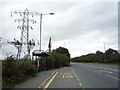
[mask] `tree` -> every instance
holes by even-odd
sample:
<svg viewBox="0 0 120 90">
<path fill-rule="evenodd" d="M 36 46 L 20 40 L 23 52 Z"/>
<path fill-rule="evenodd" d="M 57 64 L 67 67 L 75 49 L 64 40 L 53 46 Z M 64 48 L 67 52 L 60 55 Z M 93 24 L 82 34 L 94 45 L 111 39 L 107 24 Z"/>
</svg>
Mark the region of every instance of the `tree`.
<svg viewBox="0 0 120 90">
<path fill-rule="evenodd" d="M 104 54 L 100 51 L 96 51 L 95 58 L 95 62 L 104 62 L 105 58 L 104 60 Z"/>
<path fill-rule="evenodd" d="M 114 50 L 110 48 L 109 49 L 105 51 L 106 55 L 106 62 L 112 63 L 115 62 L 113 63 L 118 62 L 119 58 L 119 52 L 116 50 Z"/>
<path fill-rule="evenodd" d="M 60 47 L 56 49 L 57 52 L 61 54 L 66 54 L 70 59 L 70 54 L 68 50 L 69 49 L 67 49 L 63 47 Z"/>
<path fill-rule="evenodd" d="M 83 55 L 79 57 L 72 58 L 71 61 L 78 62 L 94 62 L 107 63 L 118 63 L 120 60 L 120 53 L 116 50 L 114 50 L 110 48 L 109 49 L 104 52 L 106 53 L 104 53 L 100 51 L 96 51 L 96 53 L 92 53 L 85 55 Z M 106 56 L 106 57 L 105 58 L 105 56 Z"/>
</svg>

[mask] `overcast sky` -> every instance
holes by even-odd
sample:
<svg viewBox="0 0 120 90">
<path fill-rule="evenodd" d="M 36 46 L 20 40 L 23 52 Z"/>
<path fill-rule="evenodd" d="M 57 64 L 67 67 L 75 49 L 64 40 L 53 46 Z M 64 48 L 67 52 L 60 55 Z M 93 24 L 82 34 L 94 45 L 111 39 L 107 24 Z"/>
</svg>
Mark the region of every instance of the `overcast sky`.
<svg viewBox="0 0 120 90">
<path fill-rule="evenodd" d="M 92 0 L 94 2 L 39 2 L 35 0 L 26 0 L 12 1 L 7 0 L 2 2 L 0 2 L 0 12 L 1 10 L 0 19 L 0 36 L 3 38 L 2 41 L 11 40 L 15 39 L 13 38 L 20 39 L 21 32 L 22 31 L 16 28 L 19 23 L 15 23 L 13 19 L 20 18 L 20 16 L 18 15 L 14 15 L 11 18 L 10 11 L 19 10 L 25 10 L 26 8 L 30 11 L 32 11 L 42 13 L 48 13 L 52 12 L 56 14 L 54 15 L 44 15 L 42 21 L 43 19 L 42 26 L 42 48 L 45 52 L 48 48 L 48 43 L 50 36 L 52 40 L 52 49 L 55 49 L 61 46 L 69 49 L 72 58 L 73 57 L 78 56 L 90 53 L 94 53 L 98 50 L 103 51 L 104 49 L 104 44 L 101 42 L 105 42 L 105 47 L 107 51 L 108 48 L 112 48 L 118 50 L 118 2 L 96 2 Z M 32 17 L 29 17 L 37 21 L 37 23 L 33 25 L 31 24 L 33 26 L 34 30 L 30 30 L 30 39 L 33 39 L 37 41 L 39 40 L 39 17 L 37 16 Z M 11 45 L 3 43 L 2 50 L 0 57 L 1 58 L 7 54 L 11 53 L 16 54 L 17 51 L 15 47 Z M 39 48 L 37 45 L 33 50 L 35 50 Z"/>
</svg>

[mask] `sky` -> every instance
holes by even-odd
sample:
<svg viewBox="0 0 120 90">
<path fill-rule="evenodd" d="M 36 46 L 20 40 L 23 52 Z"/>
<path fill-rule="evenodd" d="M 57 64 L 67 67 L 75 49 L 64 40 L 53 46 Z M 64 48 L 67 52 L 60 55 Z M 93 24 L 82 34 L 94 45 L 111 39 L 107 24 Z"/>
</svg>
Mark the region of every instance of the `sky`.
<svg viewBox="0 0 120 90">
<path fill-rule="evenodd" d="M 43 15 L 42 22 L 42 50 L 46 51 L 48 48 L 48 44 L 50 36 L 52 40 L 52 49 L 55 49 L 59 47 L 64 47 L 68 49 L 71 55 L 71 57 L 74 57 L 84 55 L 90 53 L 94 53 L 98 50 L 104 52 L 104 43 L 102 42 L 105 42 L 105 50 L 109 49 L 110 48 L 117 50 L 118 50 L 118 4 L 119 3 L 114 0 L 109 0 L 103 1 L 97 2 L 99 1 L 92 0 L 89 2 L 86 0 L 84 2 L 80 0 L 79 2 L 75 0 L 76 1 L 61 1 L 57 2 L 53 0 L 44 2 L 44 1 L 40 2 L 40 0 L 3 0 L 5 1 L 0 1 L 0 11 L 2 12 L 0 15 L 0 37 L 2 37 L 2 39 L 0 42 L 1 45 L 2 43 L 2 47 L 0 47 L 1 51 L 0 55 L 0 59 L 10 54 L 14 54 L 14 56 L 17 52 L 17 49 L 12 45 L 11 45 L 5 42 L 7 41 L 11 41 L 15 38 L 19 40 L 21 36 L 21 30 L 16 28 L 19 24 L 19 23 L 13 21 L 16 19 L 20 18 L 19 14 L 12 17 L 11 16 L 10 12 L 15 10 L 19 11 L 19 10 L 23 11 L 27 9 L 31 12 L 36 12 L 44 14 L 45 13 L 56 13 L 53 15 Z M 36 24 L 29 24 L 33 26 L 33 30 L 29 30 L 30 39 L 34 39 L 36 42 L 39 41 L 39 33 L 40 17 L 35 15 L 34 16 L 29 18 L 36 20 Z M 31 50 L 33 51 L 39 49 L 38 45 Z"/>
</svg>

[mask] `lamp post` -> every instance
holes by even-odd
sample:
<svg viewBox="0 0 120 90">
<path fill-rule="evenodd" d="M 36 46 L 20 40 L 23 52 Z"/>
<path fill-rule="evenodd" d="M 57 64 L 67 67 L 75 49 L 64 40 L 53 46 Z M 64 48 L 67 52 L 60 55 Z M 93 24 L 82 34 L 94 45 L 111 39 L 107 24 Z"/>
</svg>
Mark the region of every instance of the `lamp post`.
<svg viewBox="0 0 120 90">
<path fill-rule="evenodd" d="M 85 50 L 83 49 L 79 49 L 82 50 L 83 50 L 85 56 Z"/>
<path fill-rule="evenodd" d="M 98 43 L 103 43 L 104 47 L 104 56 L 106 62 L 106 58 L 105 47 L 105 42 L 100 42 Z"/>
<path fill-rule="evenodd" d="M 54 13 L 50 13 L 42 14 L 40 12 L 40 45 L 39 49 L 41 52 L 41 40 L 42 42 L 41 37 L 41 35 L 42 31 L 41 33 L 42 27 L 42 16 L 45 15 L 54 15 Z"/>
<path fill-rule="evenodd" d="M 64 41 L 63 46 L 65 48 L 66 41 L 65 43 Z M 70 44 L 70 41 L 66 42 Z"/>
<path fill-rule="evenodd" d="M 41 37 L 42 29 L 42 16 L 45 15 L 54 15 L 54 13 L 47 13 L 45 14 L 39 13 L 40 17 L 40 44 L 39 49 L 41 53 L 41 47 L 42 47 L 41 43 L 42 39 Z M 39 60 L 37 60 L 37 65 L 39 68 Z M 41 64 L 42 64 L 42 60 L 41 60 Z M 41 59 L 41 56 L 40 58 Z M 42 67 L 41 68 L 42 70 Z"/>
</svg>

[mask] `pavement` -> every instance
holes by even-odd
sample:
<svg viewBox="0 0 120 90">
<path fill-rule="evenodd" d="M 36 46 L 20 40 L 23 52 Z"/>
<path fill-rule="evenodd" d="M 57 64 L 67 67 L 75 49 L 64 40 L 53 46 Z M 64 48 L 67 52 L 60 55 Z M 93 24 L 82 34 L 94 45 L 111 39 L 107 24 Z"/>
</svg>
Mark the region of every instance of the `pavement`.
<svg viewBox="0 0 120 90">
<path fill-rule="evenodd" d="M 40 86 L 45 80 L 51 76 L 53 72 L 56 72 L 49 81 L 45 84 L 45 88 L 49 88 L 47 89 L 54 88 L 82 88 L 80 89 L 85 90 L 87 88 L 118 88 L 118 82 L 120 81 L 120 77 L 119 79 L 118 75 L 120 72 L 118 70 L 118 66 L 116 65 L 107 65 L 93 64 L 89 64 L 75 63 L 71 63 L 71 67 L 64 67 L 57 69 L 48 71 L 44 71 L 37 74 L 37 76 L 23 83 L 22 83 L 15 87 L 16 88 L 36 88 L 40 87 Z"/>
<path fill-rule="evenodd" d="M 41 86 L 41 83 L 42 85 L 44 81 L 52 75 L 52 73 L 56 71 L 57 69 L 53 70 L 45 71 L 40 72 L 34 77 L 30 79 L 25 82 L 19 84 L 14 87 L 15 88 L 37 88 Z"/>
</svg>

